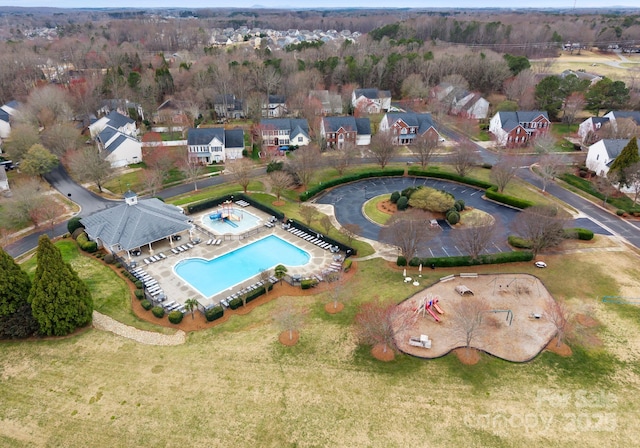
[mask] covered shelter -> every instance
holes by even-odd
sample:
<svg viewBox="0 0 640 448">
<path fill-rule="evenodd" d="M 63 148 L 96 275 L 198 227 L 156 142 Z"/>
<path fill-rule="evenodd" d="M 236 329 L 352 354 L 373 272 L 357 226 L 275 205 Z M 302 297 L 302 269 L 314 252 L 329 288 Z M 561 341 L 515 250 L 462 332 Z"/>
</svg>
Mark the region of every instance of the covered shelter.
<svg viewBox="0 0 640 448">
<path fill-rule="evenodd" d="M 456 292 L 458 292 L 461 296 L 470 295 L 474 295 L 473 291 L 466 286 L 464 285 L 459 285 L 455 287 Z"/>
<path fill-rule="evenodd" d="M 194 226 L 191 219 L 183 213 L 179 207 L 167 204 L 156 198 L 144 199 L 139 199 L 135 193 L 130 190 L 125 193 L 125 202 L 117 206 L 100 211 L 80 220 L 89 238 L 97 242 L 99 246 L 114 254 L 125 251 L 131 259 L 131 251 L 148 245 L 150 254 L 153 254 L 153 243 L 167 238 L 173 245 L 173 236 L 181 232 L 194 230 Z"/>
</svg>

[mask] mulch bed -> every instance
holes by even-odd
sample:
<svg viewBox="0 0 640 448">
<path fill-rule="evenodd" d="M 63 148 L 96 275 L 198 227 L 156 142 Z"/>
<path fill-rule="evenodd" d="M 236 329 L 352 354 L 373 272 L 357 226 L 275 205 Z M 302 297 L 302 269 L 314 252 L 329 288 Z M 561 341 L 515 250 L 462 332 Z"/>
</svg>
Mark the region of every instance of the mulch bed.
<svg viewBox="0 0 640 448">
<path fill-rule="evenodd" d="M 397 209 L 397 205 L 393 203 L 389 200 L 384 200 L 386 201 L 381 201 L 376 204 L 376 207 L 378 211 L 391 215 L 395 214 L 398 210 Z"/>
<path fill-rule="evenodd" d="M 300 336 L 299 331 L 295 330 L 291 332 L 287 330 L 282 332 L 281 332 L 279 336 L 279 342 L 283 345 L 288 346 L 292 346 L 296 345 L 298 341 Z"/>
<path fill-rule="evenodd" d="M 563 342 L 558 346 L 557 341 L 557 337 L 554 337 L 549 343 L 546 347 L 546 350 L 556 354 L 563 357 L 567 357 L 572 355 L 572 351 L 570 347 Z"/>
<path fill-rule="evenodd" d="M 477 364 L 480 360 L 480 353 L 477 349 L 462 347 L 464 348 L 458 348 L 453 350 L 453 351 L 461 363 L 467 365 L 473 365 Z"/>
<path fill-rule="evenodd" d="M 393 350 L 384 344 L 378 344 L 373 347 L 371 351 L 372 356 L 376 359 L 380 361 L 387 362 L 395 360 L 395 354 Z M 386 347 L 386 352 L 385 350 Z"/>
<path fill-rule="evenodd" d="M 577 314 L 576 317 L 576 321 L 581 325 L 585 327 L 590 328 L 595 327 L 599 325 L 599 322 L 593 318 L 587 315 L 583 314 Z"/>
<path fill-rule="evenodd" d="M 326 304 L 324 308 L 327 313 L 332 314 L 336 314 L 340 312 L 344 309 L 344 304 L 339 302 L 337 304 L 333 302 L 331 302 Z"/>
</svg>

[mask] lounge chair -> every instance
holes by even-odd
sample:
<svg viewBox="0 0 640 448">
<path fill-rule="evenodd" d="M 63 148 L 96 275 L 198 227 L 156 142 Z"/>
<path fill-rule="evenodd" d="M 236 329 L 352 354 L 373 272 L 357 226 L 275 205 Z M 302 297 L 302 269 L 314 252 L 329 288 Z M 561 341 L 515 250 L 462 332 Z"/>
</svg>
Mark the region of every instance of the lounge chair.
<svg viewBox="0 0 640 448">
<path fill-rule="evenodd" d="M 175 301 L 171 301 L 171 302 L 164 303 L 162 306 L 167 310 L 171 307 L 176 303 Z"/>
<path fill-rule="evenodd" d="M 222 241 L 222 239 L 217 239 L 215 243 L 215 245 L 220 245 Z"/>
<path fill-rule="evenodd" d="M 167 258 L 165 254 L 161 252 L 161 253 L 158 254 L 158 255 L 161 259 L 165 259 Z"/>
<path fill-rule="evenodd" d="M 207 239 L 206 245 L 212 245 L 210 244 L 214 241 L 211 239 L 210 239 L 208 241 Z"/>
<path fill-rule="evenodd" d="M 151 262 L 148 258 L 146 258 L 143 260 L 145 264 L 149 265 Z"/>
<path fill-rule="evenodd" d="M 187 243 L 188 248 L 190 249 L 194 247 L 191 243 Z"/>
</svg>

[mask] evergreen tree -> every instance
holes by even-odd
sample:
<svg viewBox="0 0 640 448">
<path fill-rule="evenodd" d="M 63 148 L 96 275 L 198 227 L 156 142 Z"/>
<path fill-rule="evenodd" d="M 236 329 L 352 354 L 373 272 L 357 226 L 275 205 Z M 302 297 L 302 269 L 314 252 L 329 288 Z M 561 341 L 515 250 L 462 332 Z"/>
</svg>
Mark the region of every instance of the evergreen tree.
<svg viewBox="0 0 640 448">
<path fill-rule="evenodd" d="M 609 172 L 607 176 L 624 186 L 630 187 L 630 181 L 627 179 L 626 168 L 636 163 L 640 162 L 640 155 L 638 151 L 637 138 L 634 136 L 615 159 L 611 165 Z"/>
<path fill-rule="evenodd" d="M 60 252 L 53 244 L 46 235 L 40 236 L 37 252 L 38 263 L 29 299 L 34 317 L 38 322 L 41 334 L 59 336 L 69 334 L 77 328 L 86 325 L 92 321 L 93 303 L 90 292 L 85 284 L 69 264 L 64 262 Z"/>
<path fill-rule="evenodd" d="M 28 276 L 13 259 L 10 255 L 0 248 L 0 319 L 16 312 L 22 305 L 27 304 L 27 301 L 31 287 L 31 282 Z"/>
</svg>

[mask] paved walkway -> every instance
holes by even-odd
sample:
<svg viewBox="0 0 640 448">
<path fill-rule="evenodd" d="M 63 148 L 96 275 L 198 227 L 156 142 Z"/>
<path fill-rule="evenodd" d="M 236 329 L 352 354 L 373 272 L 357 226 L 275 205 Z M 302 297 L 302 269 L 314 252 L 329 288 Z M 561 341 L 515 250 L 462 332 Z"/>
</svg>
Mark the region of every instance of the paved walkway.
<svg viewBox="0 0 640 448">
<path fill-rule="evenodd" d="M 96 311 L 93 311 L 93 326 L 97 329 L 111 332 L 115 334 L 135 341 L 139 343 L 147 345 L 166 346 L 171 346 L 184 344 L 186 340 L 186 336 L 183 330 L 179 330 L 173 335 L 166 335 L 154 332 L 140 330 L 130 326 L 121 323 L 111 318 Z"/>
</svg>

